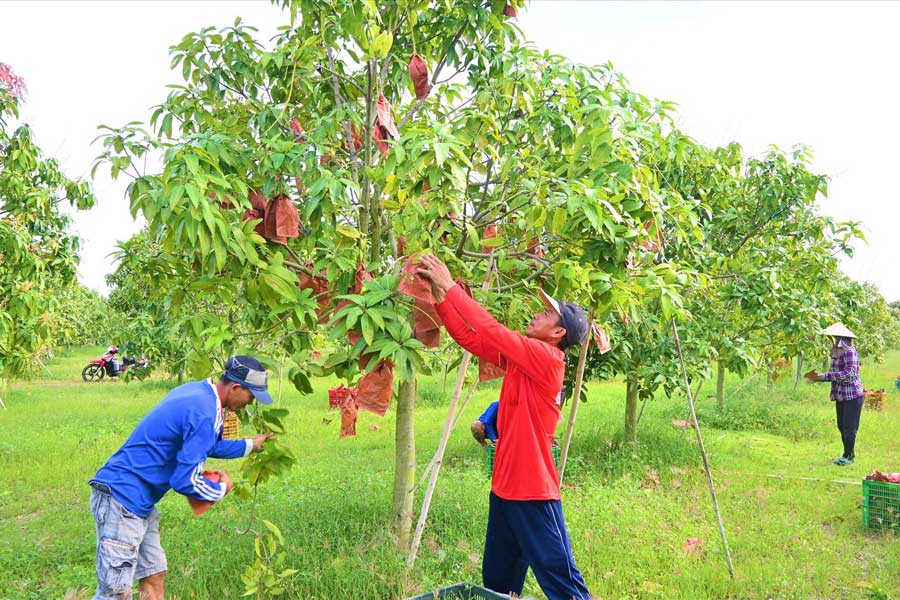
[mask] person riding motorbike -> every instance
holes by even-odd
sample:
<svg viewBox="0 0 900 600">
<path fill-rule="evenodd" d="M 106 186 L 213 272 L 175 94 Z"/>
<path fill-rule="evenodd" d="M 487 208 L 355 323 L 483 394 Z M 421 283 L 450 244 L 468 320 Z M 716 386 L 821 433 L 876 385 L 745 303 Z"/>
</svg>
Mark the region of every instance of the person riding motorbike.
<svg viewBox="0 0 900 600">
<path fill-rule="evenodd" d="M 118 351 L 118 346 L 113 343 L 108 349 L 103 358 L 106 362 L 107 374 L 112 377 L 118 376 L 119 372 L 119 365 L 118 358 L 115 356 Z"/>
</svg>

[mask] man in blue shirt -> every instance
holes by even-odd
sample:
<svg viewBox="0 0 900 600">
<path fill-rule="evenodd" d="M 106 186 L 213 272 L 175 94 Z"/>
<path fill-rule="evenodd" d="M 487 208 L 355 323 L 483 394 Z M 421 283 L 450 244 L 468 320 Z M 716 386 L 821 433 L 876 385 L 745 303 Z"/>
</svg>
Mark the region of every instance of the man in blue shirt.
<svg viewBox="0 0 900 600">
<path fill-rule="evenodd" d="M 141 600 L 162 600 L 164 596 L 164 577 L 168 566 L 159 535 L 159 513 L 155 506 L 170 488 L 188 497 L 211 502 L 220 501 L 233 486 L 225 471 L 217 471 L 217 479 L 204 477 L 203 463 L 208 457 L 230 459 L 243 457 L 254 451 L 260 451 L 271 433 L 236 441 L 222 440 L 224 410 L 238 411 L 256 400 L 271 405 L 272 399 L 267 390 L 267 372 L 253 356 L 232 356 L 226 363 L 225 371 L 218 381 L 208 380 L 187 383 L 174 389 L 142 419 L 120 449 L 113 454 L 90 482 L 93 487 L 90 504 L 96 524 L 97 542 L 96 571 L 98 582 L 94 600 L 131 600 L 133 581 L 138 579 Z"/>
<path fill-rule="evenodd" d="M 487 408 L 471 426 L 471 431 L 473 436 L 482 446 L 486 446 L 488 442 L 495 443 L 499 437 L 496 429 L 499 401 L 493 401 Z"/>
</svg>

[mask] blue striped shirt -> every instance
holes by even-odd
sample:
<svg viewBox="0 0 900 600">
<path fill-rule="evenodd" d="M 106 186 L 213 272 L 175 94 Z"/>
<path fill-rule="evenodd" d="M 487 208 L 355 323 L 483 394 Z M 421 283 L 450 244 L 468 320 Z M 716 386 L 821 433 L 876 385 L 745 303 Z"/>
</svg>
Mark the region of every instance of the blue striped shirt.
<svg viewBox="0 0 900 600">
<path fill-rule="evenodd" d="M 190 497 L 215 502 L 225 495 L 225 485 L 202 477 L 203 463 L 208 457 L 221 458 L 239 458 L 252 452 L 252 439 L 233 441 L 222 440 L 223 414 L 221 403 L 214 384 L 209 380 L 186 383 L 174 389 L 143 418 L 123 445 L 114 453 L 91 481 L 107 485 L 116 499 L 129 510 L 144 519 L 169 489 Z"/>
</svg>

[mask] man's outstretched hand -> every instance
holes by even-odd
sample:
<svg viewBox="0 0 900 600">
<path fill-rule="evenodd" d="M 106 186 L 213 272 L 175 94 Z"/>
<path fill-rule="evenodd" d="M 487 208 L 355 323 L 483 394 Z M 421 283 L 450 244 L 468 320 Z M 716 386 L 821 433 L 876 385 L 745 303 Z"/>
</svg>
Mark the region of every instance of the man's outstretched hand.
<svg viewBox="0 0 900 600">
<path fill-rule="evenodd" d="M 439 259 L 433 255 L 429 254 L 425 254 L 420 257 L 419 262 L 420 266 L 416 272 L 430 281 L 432 285 L 432 292 L 435 298 L 435 302 L 439 303 L 443 301 L 447 290 L 455 284 L 447 266 Z"/>
<path fill-rule="evenodd" d="M 259 452 L 263 450 L 263 447 L 266 441 L 272 437 L 273 437 L 273 433 L 269 432 L 270 433 L 261 434 L 253 437 L 253 452 Z"/>
</svg>

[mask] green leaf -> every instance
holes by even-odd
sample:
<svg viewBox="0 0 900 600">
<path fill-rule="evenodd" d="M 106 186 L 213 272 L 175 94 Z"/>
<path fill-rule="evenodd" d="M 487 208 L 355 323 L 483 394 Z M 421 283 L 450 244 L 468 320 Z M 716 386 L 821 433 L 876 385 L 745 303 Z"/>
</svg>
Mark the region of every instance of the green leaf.
<svg viewBox="0 0 900 600">
<path fill-rule="evenodd" d="M 364 315 L 360 320 L 362 331 L 363 337 L 368 345 L 372 344 L 374 340 L 374 332 L 372 323 L 368 316 Z"/>
<path fill-rule="evenodd" d="M 562 232 L 568 219 L 568 212 L 563 208 L 555 208 L 551 225 L 551 231 L 558 234 Z"/>
<path fill-rule="evenodd" d="M 296 301 L 299 294 L 299 288 L 293 286 L 279 277 L 268 273 L 262 273 L 259 278 L 277 293 L 285 300 L 292 303 Z"/>
<path fill-rule="evenodd" d="M 438 166 L 442 166 L 448 155 L 449 151 L 449 145 L 445 143 L 436 142 L 434 145 L 434 149 L 435 159 Z"/>
<path fill-rule="evenodd" d="M 336 230 L 339 234 L 352 239 L 358 239 L 361 237 L 361 233 L 355 228 L 347 225 L 337 225 Z"/>
<path fill-rule="evenodd" d="M 193 378 L 198 379 L 202 379 L 208 376 L 212 373 L 213 369 L 212 363 L 207 355 L 194 350 L 187 356 L 187 366 Z"/>
</svg>

